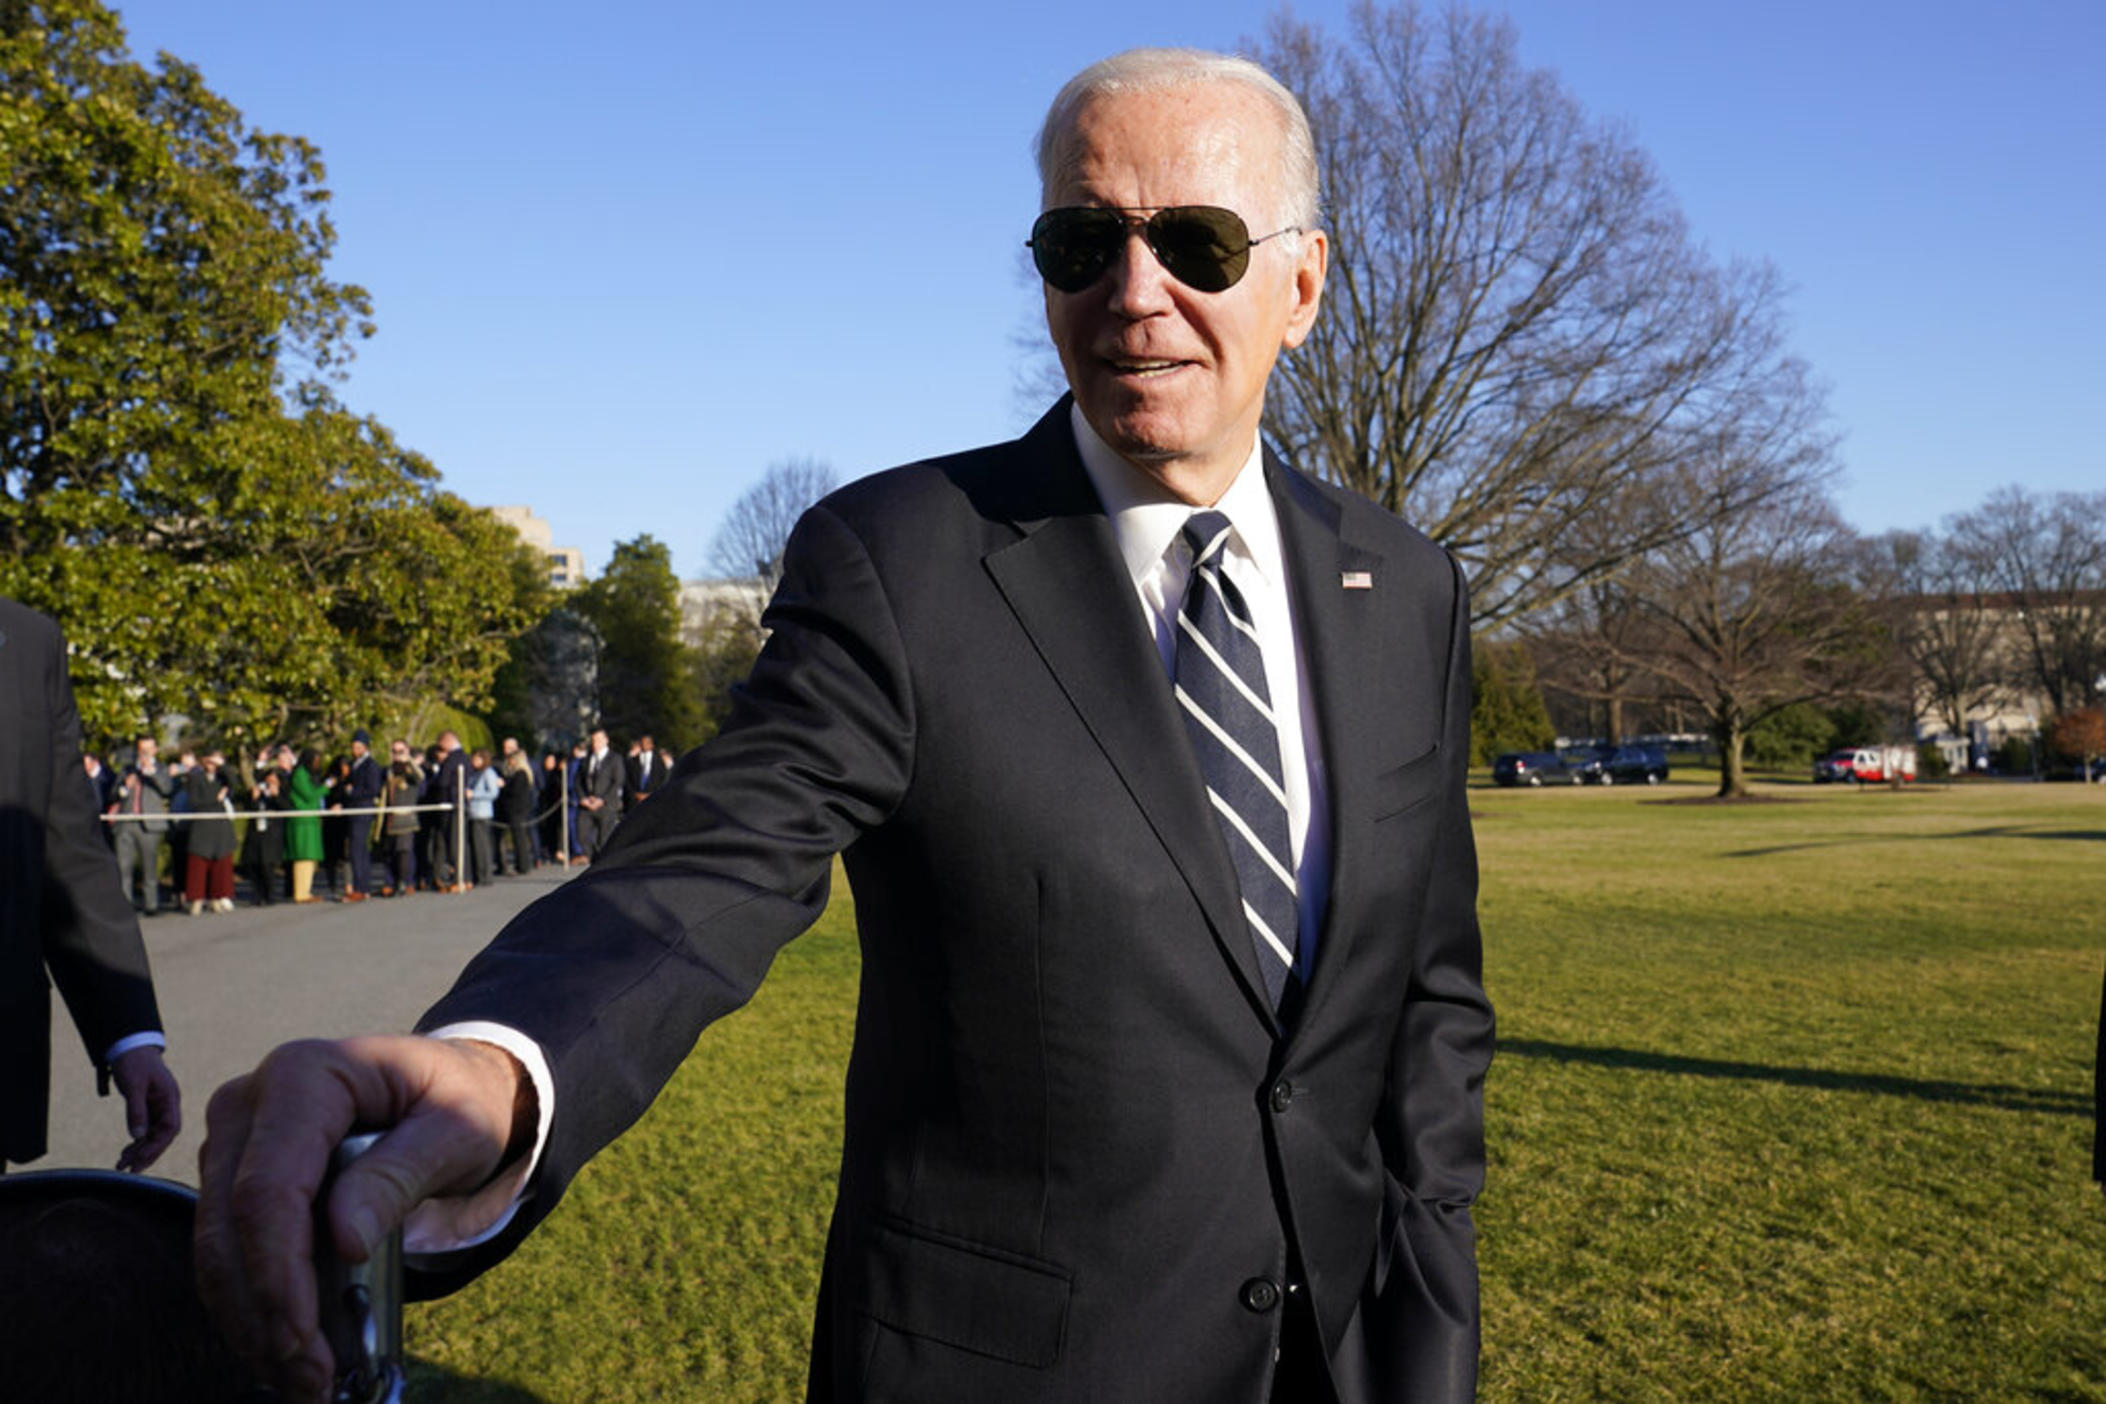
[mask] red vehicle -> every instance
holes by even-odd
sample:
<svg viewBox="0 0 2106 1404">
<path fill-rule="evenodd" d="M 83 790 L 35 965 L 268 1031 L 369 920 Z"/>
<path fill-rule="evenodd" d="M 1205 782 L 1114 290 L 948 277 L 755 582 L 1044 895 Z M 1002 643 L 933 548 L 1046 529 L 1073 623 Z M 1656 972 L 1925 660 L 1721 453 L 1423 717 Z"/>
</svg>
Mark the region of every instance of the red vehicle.
<svg viewBox="0 0 2106 1404">
<path fill-rule="evenodd" d="M 1884 783 L 1892 780 L 1915 781 L 1917 772 L 1916 755 L 1912 746 L 1843 748 L 1815 762 L 1813 779 L 1817 784 L 1836 781 L 1862 783 Z"/>
</svg>

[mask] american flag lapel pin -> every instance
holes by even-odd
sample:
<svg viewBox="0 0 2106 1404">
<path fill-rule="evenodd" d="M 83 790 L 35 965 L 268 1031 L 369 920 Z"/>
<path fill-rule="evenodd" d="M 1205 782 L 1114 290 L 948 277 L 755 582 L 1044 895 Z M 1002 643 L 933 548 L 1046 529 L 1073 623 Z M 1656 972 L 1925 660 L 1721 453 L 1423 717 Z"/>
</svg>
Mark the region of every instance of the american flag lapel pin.
<svg viewBox="0 0 2106 1404">
<path fill-rule="evenodd" d="M 1341 585 L 1344 590 L 1368 590 L 1373 588 L 1373 579 L 1370 571 L 1346 571 L 1341 574 Z"/>
</svg>

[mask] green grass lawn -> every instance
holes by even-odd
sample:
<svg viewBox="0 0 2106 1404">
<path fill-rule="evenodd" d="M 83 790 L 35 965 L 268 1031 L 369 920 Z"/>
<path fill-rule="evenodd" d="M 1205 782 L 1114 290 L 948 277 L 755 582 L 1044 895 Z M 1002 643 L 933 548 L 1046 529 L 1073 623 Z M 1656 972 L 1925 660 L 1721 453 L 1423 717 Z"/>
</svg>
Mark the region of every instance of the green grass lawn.
<svg viewBox="0 0 2106 1404">
<path fill-rule="evenodd" d="M 1661 788 L 1476 792 L 1488 982 L 1501 1016 L 1501 1046 L 1487 1089 L 1492 1182 L 1480 1208 L 1487 1400 L 2106 1400 L 2106 1202 L 2088 1180 L 2091 1064 L 2106 934 L 2106 788 L 1984 784 L 1904 792 L 1774 783 L 1775 803 L 1703 804 L 1716 779 L 1694 772 Z M 837 1148 L 839 1081 L 852 1021 L 856 958 L 845 894 L 817 930 L 788 949 L 756 1004 L 710 1032 L 648 1119 L 586 1172 L 563 1208 L 511 1262 L 454 1299 L 412 1310 L 407 1332 L 432 1400 L 801 1399 L 808 1321 Z"/>
</svg>

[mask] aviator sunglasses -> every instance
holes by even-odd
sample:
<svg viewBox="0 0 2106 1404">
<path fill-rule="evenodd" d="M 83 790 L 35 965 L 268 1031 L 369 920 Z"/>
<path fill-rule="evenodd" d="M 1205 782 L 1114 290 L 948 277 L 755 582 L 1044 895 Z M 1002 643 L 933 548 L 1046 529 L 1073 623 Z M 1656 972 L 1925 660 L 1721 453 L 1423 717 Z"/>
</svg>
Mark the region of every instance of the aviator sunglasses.
<svg viewBox="0 0 2106 1404">
<path fill-rule="evenodd" d="M 1222 292 L 1238 283 L 1248 269 L 1251 249 L 1279 235 L 1300 232 L 1297 225 L 1253 239 L 1244 220 L 1230 209 L 1190 204 L 1144 210 L 1097 207 L 1064 207 L 1047 210 L 1036 219 L 1028 245 L 1044 282 L 1063 293 L 1079 293 L 1094 284 L 1120 255 L 1130 231 L 1137 229 L 1163 268 L 1178 281 L 1200 292 Z"/>
</svg>

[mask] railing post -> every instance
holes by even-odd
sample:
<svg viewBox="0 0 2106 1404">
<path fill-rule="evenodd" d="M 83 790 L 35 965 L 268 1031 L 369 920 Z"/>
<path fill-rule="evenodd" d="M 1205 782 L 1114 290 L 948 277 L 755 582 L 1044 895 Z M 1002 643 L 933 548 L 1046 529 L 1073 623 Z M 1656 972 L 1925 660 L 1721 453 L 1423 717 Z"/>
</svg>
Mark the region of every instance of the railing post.
<svg viewBox="0 0 2106 1404">
<path fill-rule="evenodd" d="M 455 845 L 453 852 L 453 886 L 458 891 L 465 891 L 468 886 L 467 872 L 468 868 L 466 839 L 467 767 L 465 763 L 457 773 L 456 793 L 454 800 Z"/>
</svg>

